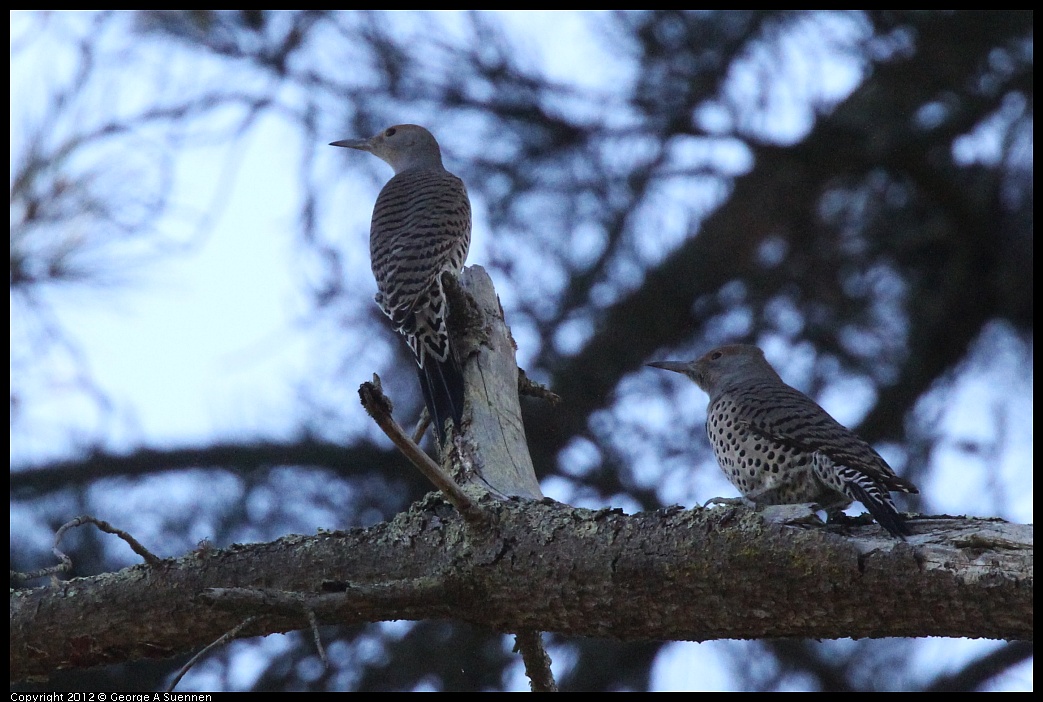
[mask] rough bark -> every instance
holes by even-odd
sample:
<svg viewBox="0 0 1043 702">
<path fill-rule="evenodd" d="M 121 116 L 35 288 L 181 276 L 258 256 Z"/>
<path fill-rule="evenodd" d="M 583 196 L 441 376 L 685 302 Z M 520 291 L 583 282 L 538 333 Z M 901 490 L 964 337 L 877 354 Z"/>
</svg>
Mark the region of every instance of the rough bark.
<svg viewBox="0 0 1043 702">
<path fill-rule="evenodd" d="M 545 501 L 488 501 L 492 525 L 476 530 L 439 499 L 429 499 L 391 521 L 371 528 L 284 538 L 274 542 L 200 551 L 155 566 L 140 565 L 112 573 L 13 593 L 11 600 L 11 679 L 24 680 L 67 668 L 171 656 L 209 643 L 251 615 L 264 615 L 239 635 L 245 637 L 305 628 L 309 608 L 321 624 L 347 624 L 396 619 L 455 618 L 503 631 L 535 630 L 624 639 L 706 640 L 719 638 L 940 636 L 1032 639 L 1032 527 L 995 521 L 952 518 L 912 520 L 913 535 L 906 544 L 888 537 L 875 524 L 839 533 L 839 527 L 802 527 L 766 523 L 759 515 L 742 508 L 672 510 L 626 515 L 616 510 L 593 511 Z"/>
<path fill-rule="evenodd" d="M 543 497 L 529 453 L 519 402 L 519 373 L 515 358 L 516 346 L 504 319 L 503 311 L 490 278 L 481 266 L 472 266 L 465 269 L 459 281 L 461 289 L 471 295 L 468 299 L 450 292 L 456 337 L 463 360 L 467 416 L 462 443 L 459 439 L 451 456 L 457 467 L 463 467 L 467 474 L 463 480 L 479 476 L 484 486 L 504 496 L 538 499 Z"/>
</svg>

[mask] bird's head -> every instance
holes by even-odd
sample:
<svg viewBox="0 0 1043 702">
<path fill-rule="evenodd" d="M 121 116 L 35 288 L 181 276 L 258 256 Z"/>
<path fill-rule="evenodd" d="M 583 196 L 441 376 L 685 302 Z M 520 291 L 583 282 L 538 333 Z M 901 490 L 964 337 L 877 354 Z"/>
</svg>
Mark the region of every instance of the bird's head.
<svg viewBox="0 0 1043 702">
<path fill-rule="evenodd" d="M 349 139 L 332 142 L 330 145 L 355 149 L 368 152 L 387 162 L 397 174 L 409 170 L 419 168 L 442 168 L 442 163 L 439 145 L 432 134 L 427 129 L 411 123 L 389 127 L 369 139 Z"/>
<path fill-rule="evenodd" d="M 649 366 L 680 373 L 691 379 L 713 399 L 727 388 L 753 380 L 769 379 L 782 382 L 778 375 L 766 360 L 762 351 L 757 346 L 739 344 L 718 347 L 708 352 L 698 359 L 686 362 L 666 361 L 648 363 Z"/>
</svg>

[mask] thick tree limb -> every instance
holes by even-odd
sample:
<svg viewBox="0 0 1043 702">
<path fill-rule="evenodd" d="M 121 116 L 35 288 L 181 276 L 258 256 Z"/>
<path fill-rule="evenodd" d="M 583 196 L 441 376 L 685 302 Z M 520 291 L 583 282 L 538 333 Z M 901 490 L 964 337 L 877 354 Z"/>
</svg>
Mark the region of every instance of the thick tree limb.
<svg viewBox="0 0 1043 702">
<path fill-rule="evenodd" d="M 912 520 L 913 536 L 906 545 L 889 538 L 875 526 L 859 527 L 846 537 L 829 528 L 805 528 L 768 524 L 748 509 L 670 510 L 628 516 L 614 510 L 591 511 L 548 502 L 490 502 L 483 506 L 494 522 L 487 530 L 470 529 L 456 511 L 440 501 L 424 506 L 420 503 L 391 522 L 374 527 L 194 553 L 156 567 L 145 565 L 11 594 L 11 678 L 17 681 L 63 669 L 170 656 L 206 645 L 256 613 L 265 615 L 239 633 L 241 637 L 308 628 L 305 605 L 323 625 L 402 619 L 455 618 L 507 632 L 535 630 L 624 639 L 708 640 L 717 638 L 947 636 L 1032 639 L 1032 527 L 995 521 L 948 518 Z M 253 601 L 266 592 L 280 593 L 268 607 Z"/>
</svg>

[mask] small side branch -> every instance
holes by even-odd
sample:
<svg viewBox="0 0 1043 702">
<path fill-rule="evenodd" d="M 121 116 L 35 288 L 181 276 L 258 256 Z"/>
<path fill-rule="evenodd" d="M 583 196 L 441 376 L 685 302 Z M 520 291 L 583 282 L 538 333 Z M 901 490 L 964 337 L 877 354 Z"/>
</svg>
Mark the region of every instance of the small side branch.
<svg viewBox="0 0 1043 702">
<path fill-rule="evenodd" d="M 545 386 L 532 380 L 528 377 L 523 369 L 518 368 L 518 387 L 519 395 L 529 396 L 544 400 L 553 406 L 561 403 L 561 397 L 550 390 Z"/>
<path fill-rule="evenodd" d="M 208 645 L 189 660 L 177 673 L 172 680 L 166 691 L 168 693 L 172 692 L 176 686 L 184 676 L 194 665 L 211 651 L 216 648 L 223 645 L 236 637 L 240 631 L 258 619 L 256 616 L 249 616 L 232 629 L 226 632 L 220 637 Z"/>
<path fill-rule="evenodd" d="M 391 416 L 392 405 L 382 391 L 379 377 L 375 373 L 373 382 L 363 383 L 359 389 L 361 403 L 367 412 L 401 452 L 436 488 L 440 490 L 469 522 L 484 521 L 484 516 L 481 510 L 461 489 L 405 432 Z"/>
<path fill-rule="evenodd" d="M 57 574 L 70 572 L 73 566 L 71 559 L 58 548 L 66 531 L 87 524 L 93 524 L 101 531 L 113 534 L 126 541 L 133 551 L 144 559 L 147 564 L 155 566 L 161 563 L 162 559 L 153 554 L 128 533 L 113 526 L 108 522 L 86 515 L 81 515 L 64 524 L 56 531 L 52 551 L 59 560 L 59 564 L 27 573 L 11 572 L 11 577 L 22 581 L 29 580 L 50 575 L 56 578 Z"/>
<path fill-rule="evenodd" d="M 83 515 L 63 525 L 55 535 L 55 552 L 65 531 L 86 524 L 93 524 L 101 531 L 115 535 L 126 541 L 133 551 L 144 559 L 147 564 L 155 566 L 160 564 L 162 559 L 153 554 L 128 533 L 113 526 L 107 522 L 87 515 Z"/>
<path fill-rule="evenodd" d="M 527 676 L 530 680 L 530 688 L 532 692 L 557 692 L 558 690 L 551 668 L 551 660 L 543 644 L 541 632 L 537 631 L 526 630 L 516 634 L 516 642 L 514 650 L 521 654 Z"/>
<path fill-rule="evenodd" d="M 422 408 L 422 409 L 412 436 L 412 440 L 415 444 L 419 445 L 422 440 L 424 435 L 431 423 L 431 419 L 426 406 Z"/>
<path fill-rule="evenodd" d="M 329 661 L 324 647 L 321 640 L 321 636 L 318 627 L 319 626 L 317 618 L 313 610 L 307 608 L 306 613 L 313 637 L 313 641 L 325 671 L 329 671 Z"/>
</svg>

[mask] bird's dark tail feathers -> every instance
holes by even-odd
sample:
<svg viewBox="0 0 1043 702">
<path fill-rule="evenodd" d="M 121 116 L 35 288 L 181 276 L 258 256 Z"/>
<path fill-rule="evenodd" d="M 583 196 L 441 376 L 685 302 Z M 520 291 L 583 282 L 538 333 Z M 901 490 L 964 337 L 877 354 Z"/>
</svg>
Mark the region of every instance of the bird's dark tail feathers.
<svg viewBox="0 0 1043 702">
<path fill-rule="evenodd" d="M 451 418 L 458 429 L 462 420 L 464 396 L 464 385 L 463 374 L 451 350 L 446 360 L 440 361 L 430 355 L 425 358 L 423 366 L 418 366 L 418 375 L 427 408 L 438 437 L 440 450 L 445 443 L 446 439 L 445 421 Z"/>
<path fill-rule="evenodd" d="M 882 488 L 866 478 L 861 480 L 849 480 L 845 484 L 849 495 L 863 504 L 881 526 L 894 536 L 903 540 L 905 536 L 912 534 L 904 518 L 898 511 L 886 488 Z"/>
</svg>

